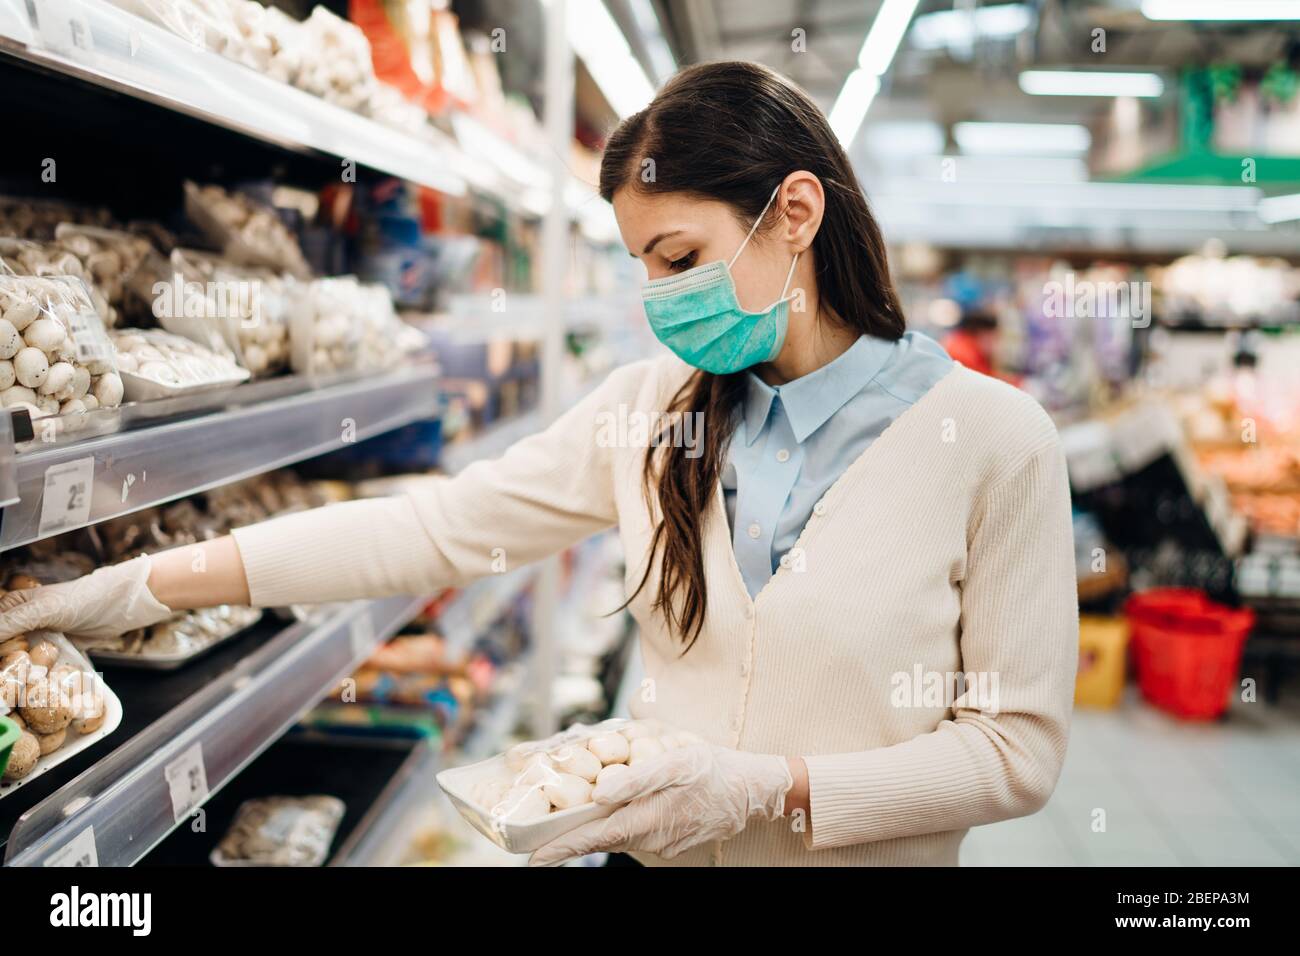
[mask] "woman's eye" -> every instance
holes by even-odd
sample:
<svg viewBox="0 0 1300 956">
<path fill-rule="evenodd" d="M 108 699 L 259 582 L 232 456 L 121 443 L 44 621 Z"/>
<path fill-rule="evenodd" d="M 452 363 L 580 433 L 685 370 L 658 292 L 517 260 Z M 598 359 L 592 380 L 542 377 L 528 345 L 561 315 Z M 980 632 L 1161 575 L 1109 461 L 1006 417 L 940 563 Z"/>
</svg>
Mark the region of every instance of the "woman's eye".
<svg viewBox="0 0 1300 956">
<path fill-rule="evenodd" d="M 697 255 L 694 251 L 676 260 L 670 261 L 669 268 L 674 271 L 680 271 L 690 268 L 694 263 Z"/>
</svg>

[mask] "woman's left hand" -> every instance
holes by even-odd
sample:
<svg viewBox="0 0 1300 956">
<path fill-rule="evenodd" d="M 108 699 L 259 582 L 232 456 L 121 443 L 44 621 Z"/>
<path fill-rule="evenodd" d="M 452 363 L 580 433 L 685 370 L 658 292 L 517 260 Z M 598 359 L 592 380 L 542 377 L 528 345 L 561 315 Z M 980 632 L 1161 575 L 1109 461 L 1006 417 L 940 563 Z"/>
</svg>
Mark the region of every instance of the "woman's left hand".
<svg viewBox="0 0 1300 956">
<path fill-rule="evenodd" d="M 534 866 L 555 865 L 593 852 L 639 850 L 671 858 L 700 843 L 727 839 L 741 832 L 752 815 L 775 821 L 783 815 L 786 795 L 794 783 L 786 757 L 747 753 L 706 744 L 695 744 L 661 754 L 629 768 L 627 772 L 596 786 L 591 798 L 598 804 L 625 804 L 605 818 L 578 827 L 536 850 L 528 862 Z"/>
</svg>

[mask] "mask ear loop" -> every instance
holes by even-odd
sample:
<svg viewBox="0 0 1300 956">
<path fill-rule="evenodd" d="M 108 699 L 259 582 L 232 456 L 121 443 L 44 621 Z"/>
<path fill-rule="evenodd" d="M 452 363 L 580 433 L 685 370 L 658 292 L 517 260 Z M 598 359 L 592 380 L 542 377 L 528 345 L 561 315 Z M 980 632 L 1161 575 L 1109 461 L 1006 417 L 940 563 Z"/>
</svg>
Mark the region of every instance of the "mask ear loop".
<svg viewBox="0 0 1300 956">
<path fill-rule="evenodd" d="M 730 269 L 752 237 L 756 231 L 776 195 L 779 190 L 781 183 L 778 183 L 759 215 L 752 226 L 744 240 L 731 259 L 727 262 L 727 268 Z"/>
<path fill-rule="evenodd" d="M 795 253 L 793 260 L 780 296 L 774 305 L 784 301 L 788 298 L 787 294 L 798 260 L 800 253 Z"/>
</svg>

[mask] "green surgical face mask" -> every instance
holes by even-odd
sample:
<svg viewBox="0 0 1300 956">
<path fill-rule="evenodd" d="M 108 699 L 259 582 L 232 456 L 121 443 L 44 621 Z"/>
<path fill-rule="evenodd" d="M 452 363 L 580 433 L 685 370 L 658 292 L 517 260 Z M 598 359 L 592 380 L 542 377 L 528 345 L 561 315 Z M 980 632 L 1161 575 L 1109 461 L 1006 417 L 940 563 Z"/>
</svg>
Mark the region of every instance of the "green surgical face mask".
<svg viewBox="0 0 1300 956">
<path fill-rule="evenodd" d="M 788 290 L 798 258 L 796 252 L 779 299 L 761 312 L 746 312 L 739 304 L 730 268 L 749 242 L 779 189 L 778 184 L 742 243 L 730 261 L 719 261 L 698 266 L 681 273 L 650 281 L 642 286 L 642 295 L 649 324 L 658 339 L 688 364 L 713 374 L 729 374 L 776 358 L 783 346 L 788 325 Z"/>
</svg>

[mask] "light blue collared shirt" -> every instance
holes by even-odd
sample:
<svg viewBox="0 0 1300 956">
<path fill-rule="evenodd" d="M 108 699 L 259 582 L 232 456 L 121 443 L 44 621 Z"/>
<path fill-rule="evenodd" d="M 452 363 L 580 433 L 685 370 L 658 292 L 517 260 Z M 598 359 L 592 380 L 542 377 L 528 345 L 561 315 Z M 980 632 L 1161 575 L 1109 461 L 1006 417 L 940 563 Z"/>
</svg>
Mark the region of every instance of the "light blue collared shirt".
<svg viewBox="0 0 1300 956">
<path fill-rule="evenodd" d="M 779 386 L 768 385 L 751 372 L 721 478 L 736 558 L 750 597 L 756 596 L 795 544 L 815 506 L 831 486 L 883 431 L 951 369 L 954 363 L 938 343 L 921 333 L 909 332 L 896 342 L 864 335 L 836 359 L 804 376 Z"/>
</svg>

